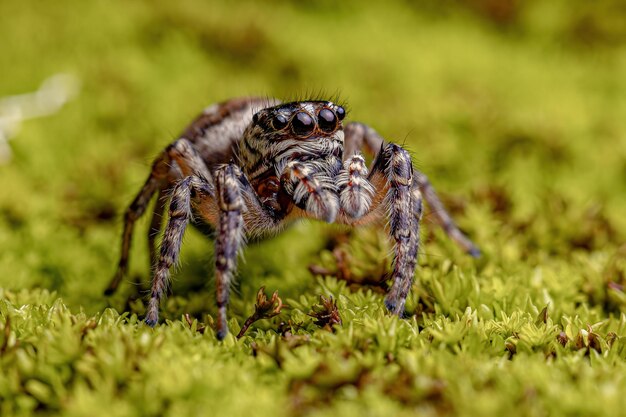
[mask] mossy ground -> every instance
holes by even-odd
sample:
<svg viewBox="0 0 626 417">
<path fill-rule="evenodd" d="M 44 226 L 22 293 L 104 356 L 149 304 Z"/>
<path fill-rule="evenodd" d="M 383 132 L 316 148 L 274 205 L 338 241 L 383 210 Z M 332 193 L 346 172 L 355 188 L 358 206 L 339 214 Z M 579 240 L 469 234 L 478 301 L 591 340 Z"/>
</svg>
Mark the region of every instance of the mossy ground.
<svg viewBox="0 0 626 417">
<path fill-rule="evenodd" d="M 455 2 L 389 2 L 370 7 L 361 2 L 189 2 L 34 1 L 0 1 L 0 96 L 30 91 L 54 72 L 73 71 L 84 84 L 79 97 L 53 116 L 27 122 L 12 143 L 14 159 L 0 168 L 0 415 L 137 416 L 226 416 L 447 415 L 602 416 L 623 415 L 626 386 L 626 79 L 626 16 L 620 1 L 493 2 L 478 0 Z M 235 96 L 257 94 L 290 98 L 319 91 L 337 93 L 350 105 L 350 118 L 369 122 L 389 139 L 407 145 L 419 168 L 428 174 L 464 230 L 478 242 L 485 255 L 478 261 L 465 256 L 426 219 L 417 280 L 407 306 L 410 317 L 402 321 L 384 313 L 380 288 L 310 274 L 311 263 L 336 271 L 335 253 L 346 254 L 352 281 L 380 277 L 388 266 L 383 232 L 366 229 L 351 233 L 317 223 L 301 223 L 275 239 L 248 247 L 230 308 L 231 330 L 235 334 L 254 308 L 256 290 L 263 285 L 290 306 L 275 318 L 256 322 L 243 338 L 217 342 L 210 325 L 215 309 L 211 286 L 211 243 L 194 230 L 189 231 L 171 296 L 163 307 L 165 323 L 152 330 L 140 322 L 144 308 L 131 281 L 148 279 L 145 221 L 138 223 L 130 278 L 114 298 L 101 295 L 117 263 L 121 213 L 147 175 L 151 159 L 206 105 Z M 311 314 L 321 295 L 334 297 L 343 323 L 330 331 L 319 327 Z"/>
</svg>

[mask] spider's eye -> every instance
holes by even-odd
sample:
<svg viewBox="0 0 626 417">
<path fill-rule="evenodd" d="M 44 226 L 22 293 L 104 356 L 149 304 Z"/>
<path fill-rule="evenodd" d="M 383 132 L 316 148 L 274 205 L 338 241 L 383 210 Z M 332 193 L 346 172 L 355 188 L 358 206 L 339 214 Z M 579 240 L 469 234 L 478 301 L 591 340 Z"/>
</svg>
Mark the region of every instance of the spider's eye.
<svg viewBox="0 0 626 417">
<path fill-rule="evenodd" d="M 255 113 L 252 118 L 252 121 L 255 125 L 258 121 L 258 117 L 259 119 L 258 113 Z"/>
<path fill-rule="evenodd" d="M 344 108 L 342 106 L 338 106 L 336 110 L 336 113 L 339 119 L 339 120 L 343 120 L 345 116 L 346 113 Z"/>
<path fill-rule="evenodd" d="M 319 112 L 318 117 L 318 122 L 321 129 L 326 132 L 331 132 L 335 129 L 337 124 L 337 120 L 334 113 L 330 109 L 324 108 Z"/>
<path fill-rule="evenodd" d="M 284 129 L 287 125 L 288 124 L 288 120 L 285 116 L 281 114 L 277 114 L 272 120 L 272 127 L 276 130 L 280 130 Z"/>
<path fill-rule="evenodd" d="M 294 133 L 299 136 L 305 136 L 311 133 L 315 129 L 315 124 L 313 119 L 307 112 L 300 112 L 296 113 L 292 121 L 292 128 Z"/>
</svg>

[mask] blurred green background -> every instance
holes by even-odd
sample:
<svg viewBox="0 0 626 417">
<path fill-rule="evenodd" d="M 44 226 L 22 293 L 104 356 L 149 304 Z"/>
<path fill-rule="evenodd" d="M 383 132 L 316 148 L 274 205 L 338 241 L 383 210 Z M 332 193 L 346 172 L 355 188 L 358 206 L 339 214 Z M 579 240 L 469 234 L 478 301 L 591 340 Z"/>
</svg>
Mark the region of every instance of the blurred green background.
<svg viewBox="0 0 626 417">
<path fill-rule="evenodd" d="M 130 280 L 148 280 L 145 221 L 139 222 L 132 251 L 131 278 L 111 300 L 101 295 L 116 266 L 122 213 L 147 176 L 152 158 L 207 105 L 236 96 L 261 95 L 288 99 L 338 94 L 349 110 L 348 119 L 367 122 L 392 141 L 404 144 L 413 154 L 416 166 L 428 175 L 461 226 L 478 243 L 485 255 L 478 263 L 464 257 L 427 219 L 418 280 L 409 308 L 419 309 L 419 295 L 426 300 L 428 317 L 414 326 L 423 329 L 444 316 L 464 315 L 465 307 L 492 312 L 478 319 L 499 320 L 514 313 L 534 315 L 548 304 L 555 323 L 578 319 L 581 328 L 597 322 L 607 326 L 599 337 L 626 337 L 615 326 L 626 304 L 626 254 L 623 246 L 626 233 L 626 7 L 620 0 L 580 1 L 461 0 L 457 1 L 266 1 L 62 1 L 0 0 L 0 97 L 35 91 L 46 78 L 57 73 L 73 73 L 83 84 L 79 95 L 52 116 L 26 121 L 11 142 L 14 158 L 0 167 L 0 294 L 8 305 L 49 306 L 61 296 L 69 314 L 86 313 L 78 321 L 100 316 L 106 307 L 142 314 L 142 302 L 128 298 L 137 291 Z M 306 269 L 310 263 L 332 263 L 327 243 L 338 230 L 311 223 L 298 225 L 275 240 L 248 249 L 230 314 L 240 324 L 251 311 L 256 290 L 262 285 L 288 299 L 311 295 L 303 305 L 315 303 L 316 296 L 339 284 L 316 281 Z M 192 229 L 183 248 L 183 261 L 163 316 L 177 321 L 185 311 L 202 320 L 214 312 L 210 275 L 211 244 Z M 68 381 L 68 392 L 37 396 L 27 387 L 28 373 L 14 366 L 13 358 L 1 364 L 16 379 L 0 381 L 0 399 L 7 399 L 5 413 L 67 411 L 72 403 L 77 416 L 109 398 L 95 387 Z M 469 399 L 483 388 L 477 381 L 468 381 L 446 407 L 427 408 L 435 414 L 473 415 L 499 409 L 528 386 L 493 388 L 498 394 L 485 400 L 485 409 L 476 410 Z M 475 280 L 475 299 L 465 292 L 437 292 L 437 285 L 449 283 L 453 264 Z M 414 410 L 382 388 L 372 395 L 359 391 L 344 409 L 354 413 L 367 394 L 374 405 L 390 397 L 395 411 Z M 23 355 L 36 357 L 45 342 L 40 331 L 7 330 L 6 334 L 34 347 Z M 129 415 L 140 415 L 137 399 L 120 388 L 111 395 Z M 544 415 L 549 399 L 563 396 L 538 390 L 531 394 L 546 401 L 536 408 L 520 406 L 526 415 Z M 139 324 L 113 322 L 133 339 L 150 333 Z M 576 402 L 583 387 L 566 371 L 562 383 Z M 383 236 L 367 230 L 354 236 L 354 251 Z M 272 394 L 283 401 L 294 381 L 284 375 Z M 252 365 L 250 390 L 269 376 Z M 250 361 L 250 342 L 232 342 L 243 359 Z M 611 362 L 604 365 L 614 387 L 624 387 Z M 605 398 L 592 403 L 605 414 L 616 410 Z M 311 333 L 321 347 L 334 335 L 321 331 Z M 81 409 L 81 389 L 99 398 Z M 572 344 L 566 352 L 582 359 L 581 346 Z M 167 412 L 174 415 L 180 396 L 173 395 Z M 287 414 L 309 413 L 311 409 L 294 406 Z M 19 394 L 36 401 L 7 401 Z M 272 409 L 268 408 L 242 408 L 248 414 Z M 350 297 L 345 287 L 332 295 Z M 229 348 L 204 340 L 216 350 Z M 504 350 L 478 362 L 499 358 Z M 41 376 L 34 378 L 45 386 L 50 382 Z M 531 365 L 518 364 L 520 375 Z M 124 378 L 138 378 L 130 368 Z M 205 381 L 207 391 L 217 386 Z"/>
</svg>

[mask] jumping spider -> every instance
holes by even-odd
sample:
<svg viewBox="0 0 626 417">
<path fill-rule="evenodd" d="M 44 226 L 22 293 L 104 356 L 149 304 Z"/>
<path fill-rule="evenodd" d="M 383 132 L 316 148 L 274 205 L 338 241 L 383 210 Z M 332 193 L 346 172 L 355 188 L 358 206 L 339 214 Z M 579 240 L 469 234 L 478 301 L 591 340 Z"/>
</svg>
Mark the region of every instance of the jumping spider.
<svg viewBox="0 0 626 417">
<path fill-rule="evenodd" d="M 385 299 L 385 305 L 393 314 L 402 315 L 413 280 L 419 244 L 419 224 L 422 214 L 422 199 L 427 200 L 435 220 L 458 245 L 471 255 L 478 256 L 479 250 L 457 227 L 442 205 L 426 176 L 413 168 L 409 153 L 398 145 L 386 142 L 372 128 L 357 122 L 342 124 L 347 111 L 341 106 L 329 101 L 302 101 L 283 103 L 273 99 L 239 98 L 209 107 L 172 143 L 154 161 L 149 177 L 126 212 L 118 269 L 107 290 L 109 294 L 115 291 L 127 271 L 130 244 L 135 221 L 142 216 L 154 194 L 158 194 L 148 234 L 153 272 L 151 292 L 145 322 L 151 326 L 157 324 L 160 300 L 166 293 L 171 268 L 178 260 L 184 231 L 193 214 L 215 229 L 215 266 L 218 314 L 217 337 L 222 340 L 228 332 L 226 311 L 231 281 L 236 271 L 237 259 L 247 237 L 255 239 L 280 232 L 285 226 L 299 218 L 311 218 L 353 226 L 388 220 L 389 233 L 395 244 L 391 287 Z M 159 257 L 156 253 L 155 238 L 161 232 L 163 211 L 169 194 L 169 220 L 163 235 Z M 370 169 L 366 165 L 361 149 L 374 156 Z"/>
</svg>

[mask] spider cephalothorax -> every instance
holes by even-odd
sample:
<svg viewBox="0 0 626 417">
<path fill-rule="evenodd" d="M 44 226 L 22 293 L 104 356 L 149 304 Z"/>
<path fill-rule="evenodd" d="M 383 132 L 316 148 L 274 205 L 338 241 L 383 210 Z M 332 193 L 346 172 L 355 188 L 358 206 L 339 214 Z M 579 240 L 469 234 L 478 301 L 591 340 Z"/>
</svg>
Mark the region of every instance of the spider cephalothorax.
<svg viewBox="0 0 626 417">
<path fill-rule="evenodd" d="M 336 192 L 336 179 L 342 167 L 342 157 L 344 134 L 341 122 L 345 115 L 345 109 L 330 102 L 316 101 L 287 103 L 261 110 L 252 117 L 252 122 L 243 133 L 243 137 L 236 151 L 236 159 L 263 204 L 272 207 L 277 218 L 282 218 L 291 213 L 294 205 L 306 211 L 314 217 L 333 222 L 338 212 L 339 204 Z M 317 187 L 320 194 L 319 198 L 309 199 L 311 185 Z M 297 175 L 315 177 L 304 183 L 296 184 Z"/>
<path fill-rule="evenodd" d="M 422 213 L 422 198 L 427 201 L 435 219 L 452 239 L 470 254 L 478 256 L 478 249 L 458 229 L 444 208 L 424 175 L 413 168 L 409 154 L 401 146 L 385 142 L 374 130 L 363 124 L 352 122 L 344 126 L 345 108 L 330 101 L 301 101 L 282 104 L 276 100 L 246 98 L 232 100 L 207 108 L 178 139 L 165 149 L 155 161 L 150 176 L 126 213 L 121 256 L 117 272 L 106 291 L 115 291 L 126 271 L 134 221 L 141 216 L 155 192 L 159 193 L 148 236 L 154 273 L 146 322 L 154 326 L 158 320 L 159 302 L 166 292 L 170 269 L 177 261 L 184 231 L 193 213 L 215 229 L 215 266 L 218 312 L 217 335 L 221 340 L 227 333 L 226 311 L 229 295 L 229 286 L 236 269 L 237 256 L 242 248 L 246 235 L 255 238 L 276 233 L 297 218 L 310 218 L 350 225 L 378 222 L 387 225 L 394 244 L 392 285 L 384 303 L 393 314 L 403 315 L 405 302 L 413 280 L 419 242 L 419 224 Z M 169 218 L 157 257 L 154 238 L 161 230 L 166 192 L 170 195 Z M 361 152 L 361 148 L 375 156 L 369 171 Z"/>
</svg>

